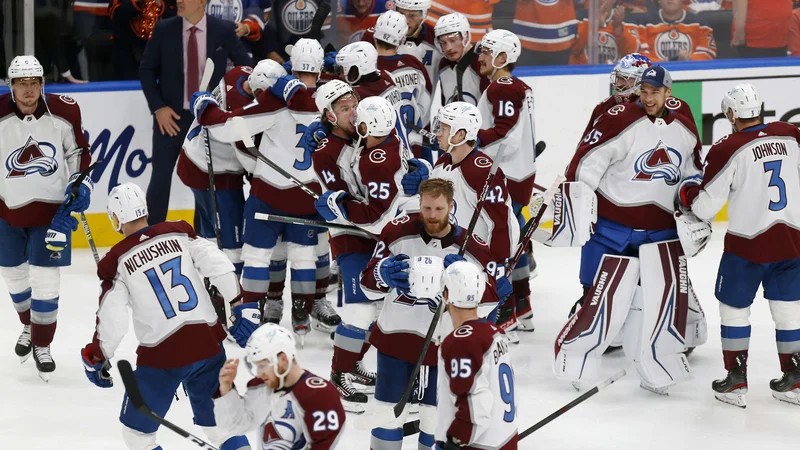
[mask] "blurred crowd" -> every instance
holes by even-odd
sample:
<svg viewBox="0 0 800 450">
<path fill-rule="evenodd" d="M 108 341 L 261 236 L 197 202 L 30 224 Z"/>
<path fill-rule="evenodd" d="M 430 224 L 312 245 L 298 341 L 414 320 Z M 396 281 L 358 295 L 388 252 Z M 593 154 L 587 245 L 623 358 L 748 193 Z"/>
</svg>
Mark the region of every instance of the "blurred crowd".
<svg viewBox="0 0 800 450">
<path fill-rule="evenodd" d="M 426 16 L 419 18 L 432 27 L 441 16 L 453 12 L 462 12 L 470 20 L 472 41 L 477 41 L 491 28 L 508 28 L 519 36 L 524 48 L 519 65 L 558 65 L 614 62 L 627 53 L 640 52 L 655 61 L 698 60 L 787 56 L 800 56 L 800 0 L 433 0 Z M 138 69 L 143 51 L 157 21 L 176 15 L 177 0 L 35 0 L 35 51 L 44 66 L 48 81 L 73 82 L 138 79 Z M 206 0 L 206 13 L 229 22 L 255 61 L 268 57 L 283 62 L 287 57 L 285 48 L 310 30 L 313 17 L 321 1 L 331 1 L 332 11 L 325 23 L 323 42 L 336 48 L 360 39 L 364 31 L 373 25 L 381 13 L 394 7 L 393 0 Z M 22 36 L 22 26 L 18 23 L 23 2 L 0 0 L 0 36 Z M 3 44 L 0 48 L 0 66 L 4 70 L 14 50 Z M 589 45 L 594 42 L 598 51 L 590 53 Z M 592 29 L 597 29 L 596 40 L 589 37 Z M 595 18 L 596 25 L 590 24 L 590 15 Z"/>
</svg>

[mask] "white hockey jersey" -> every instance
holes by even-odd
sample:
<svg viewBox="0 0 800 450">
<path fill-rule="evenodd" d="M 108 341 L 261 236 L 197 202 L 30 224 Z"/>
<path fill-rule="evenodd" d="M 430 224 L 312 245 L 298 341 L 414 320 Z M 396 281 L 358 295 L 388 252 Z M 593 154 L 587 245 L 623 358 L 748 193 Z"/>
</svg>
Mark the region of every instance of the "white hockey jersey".
<svg viewBox="0 0 800 450">
<path fill-rule="evenodd" d="M 515 387 L 509 344 L 500 328 L 484 319 L 466 321 L 442 341 L 438 366 L 438 387 L 437 422 L 435 437 L 436 441 L 446 441 L 448 436 L 453 436 L 465 444 L 464 448 L 509 450 L 516 449 L 518 440 L 516 420 L 519 397 Z"/>
<path fill-rule="evenodd" d="M 378 68 L 390 74 L 400 94 L 400 100 L 398 104 L 394 105 L 399 115 L 399 119 L 404 125 L 411 124 L 421 127 L 427 126 L 429 121 L 429 111 L 431 103 L 431 82 L 424 67 L 415 57 L 407 55 L 397 55 L 393 56 L 378 56 Z M 420 145 L 423 137 L 414 131 L 408 131 L 410 145 Z"/>
<path fill-rule="evenodd" d="M 699 218 L 711 220 L 728 201 L 728 224 L 724 250 L 756 263 L 767 263 L 800 258 L 800 204 L 794 203 L 792 199 L 800 198 L 800 174 L 797 169 L 800 165 L 800 131 L 793 124 L 782 122 L 772 122 L 726 136 L 713 145 L 706 157 L 702 187 L 691 196 L 691 209 Z"/>
<path fill-rule="evenodd" d="M 639 103 L 627 103 L 614 106 L 599 118 L 593 129 L 584 137 L 566 171 L 567 181 L 582 181 L 597 192 L 598 216 L 635 229 L 652 230 L 663 230 L 676 228 L 673 215 L 678 187 L 683 179 L 700 176 L 700 158 L 701 142 L 694 122 L 685 116 L 667 108 L 664 118 L 650 118 Z"/>
<path fill-rule="evenodd" d="M 248 384 L 246 393 L 243 398 L 233 389 L 224 395 L 214 399 L 214 413 L 218 427 L 232 434 L 245 434 L 257 428 L 260 442 L 252 448 L 276 450 L 328 450 L 336 448 L 346 421 L 346 416 L 337 390 L 327 381 L 306 371 L 299 381 L 291 387 L 275 391 L 271 389 L 259 378 L 252 379 Z"/>
<path fill-rule="evenodd" d="M 439 80 L 436 84 L 432 98 L 431 115 L 430 121 L 433 122 L 441 107 L 455 101 L 464 101 L 477 106 L 483 92 L 489 85 L 490 80 L 484 76 L 480 75 L 480 65 L 477 55 L 472 50 L 467 49 L 461 59 L 468 58 L 470 62 L 464 71 L 462 77 L 462 95 L 459 99 L 457 88 L 457 77 L 456 70 L 457 62 L 452 62 L 443 57 L 440 61 L 439 72 Z"/>
<path fill-rule="evenodd" d="M 221 350 L 221 342 L 226 336 L 204 285 L 204 278 L 209 278 L 211 285 L 215 285 L 225 300 L 230 301 L 239 294 L 239 286 L 232 263 L 214 243 L 196 235 L 193 228 L 183 220 L 159 223 L 127 237 L 113 247 L 98 264 L 98 273 L 101 283 L 100 303 L 97 312 L 96 330 L 92 341 L 96 357 L 102 360 L 111 359 L 127 331 L 129 319 L 128 308 L 133 312 L 134 332 L 139 343 L 137 365 L 167 369 L 181 367 L 218 354 Z"/>
<path fill-rule="evenodd" d="M 65 95 L 45 94 L 48 110 L 41 99 L 33 114 L 23 116 L 11 99 L 11 94 L 0 95 L 0 155 L 4 171 L 0 179 L 0 217 L 14 227 L 29 227 L 49 225 L 55 213 L 64 200 L 66 187 L 71 174 L 88 168 L 91 157 L 82 126 L 80 108 L 75 100 Z"/>
<path fill-rule="evenodd" d="M 433 27 L 426 23 L 422 23 L 420 33 L 415 38 L 407 38 L 404 44 L 398 47 L 398 53 L 403 54 L 408 54 L 416 57 L 426 69 L 429 79 L 433 82 L 438 79 L 439 70 L 442 53 L 436 48 L 435 41 L 435 35 Z"/>
</svg>

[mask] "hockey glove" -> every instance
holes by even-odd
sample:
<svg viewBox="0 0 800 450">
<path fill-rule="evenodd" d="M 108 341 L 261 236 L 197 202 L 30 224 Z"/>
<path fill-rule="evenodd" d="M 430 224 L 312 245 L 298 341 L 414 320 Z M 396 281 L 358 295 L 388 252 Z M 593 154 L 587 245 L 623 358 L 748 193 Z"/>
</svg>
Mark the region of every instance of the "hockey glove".
<svg viewBox="0 0 800 450">
<path fill-rule="evenodd" d="M 443 262 L 445 270 L 451 264 L 458 261 L 467 261 L 464 257 L 454 253 L 455 254 L 449 254 L 445 256 Z"/>
<path fill-rule="evenodd" d="M 459 441 L 451 436 L 448 436 L 447 442 L 441 441 L 436 442 L 437 450 L 458 450 L 462 448 L 464 444 Z"/>
<path fill-rule="evenodd" d="M 423 181 L 428 179 L 430 175 L 430 167 L 427 161 L 415 158 L 408 161 L 409 171 L 402 177 L 402 184 L 405 195 L 410 196 L 418 194 L 419 188 L 419 184 Z"/>
<path fill-rule="evenodd" d="M 66 200 L 65 201 L 65 210 L 70 213 L 73 212 L 83 212 L 87 210 L 90 203 L 90 197 L 94 187 L 94 183 L 90 177 L 85 177 L 77 188 L 73 197 L 73 184 L 79 177 L 81 173 L 75 173 L 70 177 L 68 185 L 65 191 Z"/>
<path fill-rule="evenodd" d="M 387 287 L 390 289 L 396 289 L 404 293 L 408 293 L 410 289 L 408 272 L 409 266 L 406 261 L 410 258 L 404 254 L 390 256 L 382 259 L 376 265 L 373 273 L 379 286 Z"/>
<path fill-rule="evenodd" d="M 324 63 L 323 67 L 324 71 L 331 73 L 335 72 L 336 61 L 336 57 L 339 52 L 330 52 L 326 53 L 323 62 Z"/>
<path fill-rule="evenodd" d="M 498 297 L 500 300 L 499 305 L 503 305 L 507 299 L 513 292 L 513 286 L 508 276 L 503 276 L 496 279 L 496 290 Z"/>
<path fill-rule="evenodd" d="M 287 73 L 288 74 L 292 74 L 292 67 L 291 62 L 289 59 L 282 64 L 282 66 Z"/>
<path fill-rule="evenodd" d="M 328 222 L 332 222 L 339 218 L 347 218 L 344 210 L 341 206 L 341 202 L 342 202 L 346 194 L 343 190 L 336 191 L 328 190 L 314 202 L 314 206 L 322 217 Z"/>
<path fill-rule="evenodd" d="M 292 75 L 286 75 L 277 79 L 275 83 L 268 90 L 276 97 L 284 99 L 287 105 L 291 105 L 291 98 L 299 91 L 306 91 L 306 85 Z"/>
<path fill-rule="evenodd" d="M 702 178 L 698 176 L 685 179 L 681 182 L 679 189 L 679 201 L 682 206 L 686 208 L 690 208 L 693 201 L 696 197 L 700 190 L 699 187 L 702 183 Z"/>
<path fill-rule="evenodd" d="M 191 110 L 194 116 L 199 121 L 205 109 L 210 105 L 220 106 L 217 101 L 211 92 L 199 91 L 193 94 L 190 102 L 191 106 Z"/>
<path fill-rule="evenodd" d="M 90 343 L 83 348 L 81 352 L 82 361 L 86 375 L 90 382 L 101 388 L 109 388 L 113 386 L 113 379 L 109 371 L 112 367 L 110 361 L 106 360 L 99 361 L 93 354 L 93 344 Z"/>
<path fill-rule="evenodd" d="M 312 152 L 316 150 L 324 139 L 327 138 L 328 131 L 322 123 L 318 121 L 311 122 L 304 132 L 299 145 L 306 150 Z"/>
<path fill-rule="evenodd" d="M 45 240 L 46 248 L 55 252 L 64 250 L 68 243 L 68 238 L 72 231 L 76 231 L 78 227 L 78 220 L 74 217 L 64 210 L 63 204 L 53 218 L 50 226 L 46 233 Z"/>
<path fill-rule="evenodd" d="M 230 334 L 236 341 L 239 346 L 243 348 L 245 347 L 249 338 L 254 331 L 259 327 L 261 319 L 261 313 L 257 302 L 244 303 L 233 308 L 232 313 L 234 317 L 234 324 L 229 329 Z"/>
</svg>

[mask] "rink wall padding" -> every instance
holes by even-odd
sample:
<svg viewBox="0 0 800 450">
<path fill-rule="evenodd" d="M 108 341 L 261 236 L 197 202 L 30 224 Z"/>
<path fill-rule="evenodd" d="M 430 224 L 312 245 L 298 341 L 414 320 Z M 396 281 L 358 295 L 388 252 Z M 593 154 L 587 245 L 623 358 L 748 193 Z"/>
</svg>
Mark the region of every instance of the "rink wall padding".
<svg viewBox="0 0 800 450">
<path fill-rule="evenodd" d="M 76 99 L 82 111 L 84 129 L 90 143 L 93 161 L 102 161 L 91 175 L 96 184 L 87 218 L 98 246 L 111 246 L 122 238 L 111 228 L 105 212 L 108 191 L 120 182 L 133 181 L 145 189 L 149 181 L 152 144 L 153 121 L 138 81 L 122 82 L 98 82 L 81 85 L 46 84 L 46 92 L 70 95 Z M 779 120 L 800 124 L 800 97 L 793 95 L 800 75 L 800 58 L 764 59 L 666 63 L 674 78 L 673 95 L 688 103 L 692 110 L 706 151 L 717 140 L 730 133 L 730 127 L 719 109 L 722 96 L 731 86 L 740 83 L 752 83 L 758 88 L 764 101 L 764 122 Z M 593 107 L 609 94 L 609 65 L 591 66 L 519 67 L 514 73 L 532 87 L 534 93 L 536 138 L 547 142 L 547 149 L 537 161 L 537 183 L 545 186 L 568 165 Z M 170 196 L 170 211 L 168 218 L 192 221 L 194 204 L 192 194 L 174 175 Z M 88 246 L 80 228 L 73 240 L 75 247 Z M 724 208 L 716 220 L 728 220 Z M 6 92 L 8 88 L 0 88 L 0 94 Z"/>
</svg>

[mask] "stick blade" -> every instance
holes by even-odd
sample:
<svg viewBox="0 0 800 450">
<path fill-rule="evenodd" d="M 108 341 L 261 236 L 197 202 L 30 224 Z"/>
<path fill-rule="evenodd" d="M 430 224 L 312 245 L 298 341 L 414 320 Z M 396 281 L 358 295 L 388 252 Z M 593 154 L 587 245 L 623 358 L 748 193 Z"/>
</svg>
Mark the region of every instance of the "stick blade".
<svg viewBox="0 0 800 450">
<path fill-rule="evenodd" d="M 244 118 L 240 117 L 235 117 L 230 119 L 232 125 L 236 131 L 236 133 L 240 138 L 244 145 L 249 149 L 255 149 L 255 145 L 251 135 L 246 125 Z"/>
<path fill-rule="evenodd" d="M 205 68 L 201 80 L 199 87 L 201 91 L 207 91 L 215 68 L 214 62 L 211 58 L 207 58 Z"/>
<path fill-rule="evenodd" d="M 131 364 L 125 359 L 117 361 L 117 367 L 123 382 L 129 401 L 134 408 L 140 411 L 143 409 L 148 409 L 145 403 L 142 395 L 140 391 Z"/>
</svg>

